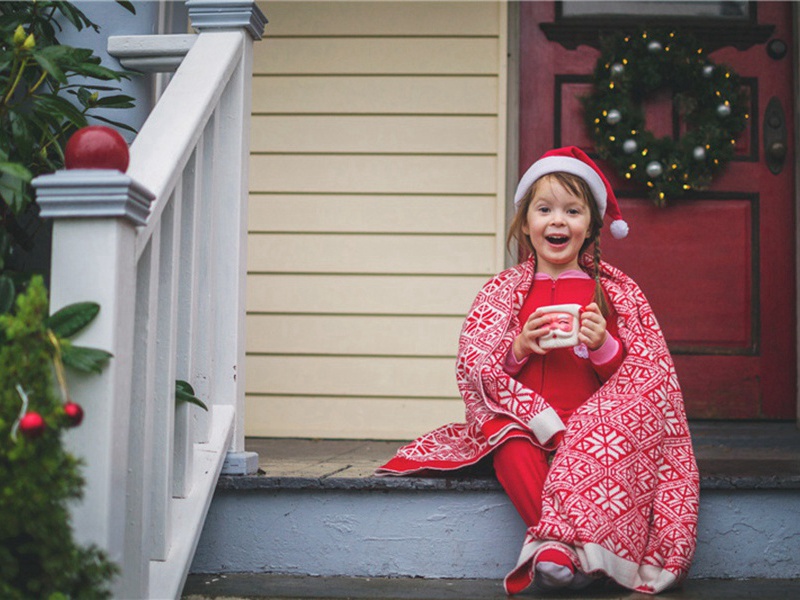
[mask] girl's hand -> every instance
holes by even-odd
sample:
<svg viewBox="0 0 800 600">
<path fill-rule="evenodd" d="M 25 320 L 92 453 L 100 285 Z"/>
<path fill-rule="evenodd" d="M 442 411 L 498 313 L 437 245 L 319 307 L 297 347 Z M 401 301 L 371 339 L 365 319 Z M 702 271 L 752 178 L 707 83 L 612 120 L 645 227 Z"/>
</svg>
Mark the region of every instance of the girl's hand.
<svg viewBox="0 0 800 600">
<path fill-rule="evenodd" d="M 550 332 L 549 324 L 550 320 L 549 316 L 542 316 L 537 309 L 528 319 L 524 325 L 519 335 L 515 339 L 513 345 L 513 351 L 517 360 L 521 361 L 532 353 L 543 355 L 550 350 L 541 348 L 538 342 L 539 339 Z"/>
<path fill-rule="evenodd" d="M 580 317 L 580 328 L 578 336 L 580 342 L 584 343 L 590 350 L 596 350 L 601 347 L 606 340 L 607 335 L 607 326 L 606 321 L 596 303 L 593 302 L 587 306 L 583 310 Z"/>
</svg>

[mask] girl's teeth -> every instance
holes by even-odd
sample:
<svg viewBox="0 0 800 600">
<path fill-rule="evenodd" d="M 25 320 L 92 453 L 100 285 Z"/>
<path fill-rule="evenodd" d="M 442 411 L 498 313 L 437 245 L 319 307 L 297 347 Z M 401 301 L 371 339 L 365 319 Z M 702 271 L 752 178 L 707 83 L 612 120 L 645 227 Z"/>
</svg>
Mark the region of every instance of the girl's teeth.
<svg viewBox="0 0 800 600">
<path fill-rule="evenodd" d="M 566 236 L 548 236 L 546 239 L 551 243 L 557 244 L 566 243 L 568 239 Z"/>
</svg>

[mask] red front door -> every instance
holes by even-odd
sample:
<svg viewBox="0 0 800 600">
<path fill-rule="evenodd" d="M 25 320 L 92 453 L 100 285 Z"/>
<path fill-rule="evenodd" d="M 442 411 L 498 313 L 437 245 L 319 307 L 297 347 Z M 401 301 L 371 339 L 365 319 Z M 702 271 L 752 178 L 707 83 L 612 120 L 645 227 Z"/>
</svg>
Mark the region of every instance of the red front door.
<svg viewBox="0 0 800 600">
<path fill-rule="evenodd" d="M 709 56 L 716 63 L 729 64 L 744 80 L 751 100 L 749 128 L 737 141 L 737 156 L 707 190 L 657 209 L 643 191 L 620 178 L 607 163 L 599 162 L 609 175 L 632 232 L 621 242 L 603 235 L 603 257 L 635 279 L 650 301 L 672 350 L 690 418 L 794 419 L 796 410 L 795 244 L 793 70 L 791 50 L 793 17 L 791 3 L 754 3 L 750 3 L 755 42 L 741 43 L 724 22 L 710 23 L 701 34 L 713 36 L 714 26 L 742 50 L 725 44 Z M 600 51 L 583 42 L 593 37 L 586 21 L 564 19 L 563 7 L 553 2 L 523 2 L 520 7 L 520 169 L 521 173 L 546 150 L 555 146 L 578 145 L 593 154 L 591 137 L 584 127 L 579 98 L 591 90 L 591 74 Z M 777 124 L 775 106 L 782 110 L 787 131 L 786 156 L 775 174 L 768 163 L 781 152 L 764 147 L 764 130 Z M 647 109 L 647 128 L 653 132 L 672 131 L 671 110 L 658 110 L 665 98 L 653 98 Z M 679 30 L 680 22 L 660 21 Z"/>
</svg>

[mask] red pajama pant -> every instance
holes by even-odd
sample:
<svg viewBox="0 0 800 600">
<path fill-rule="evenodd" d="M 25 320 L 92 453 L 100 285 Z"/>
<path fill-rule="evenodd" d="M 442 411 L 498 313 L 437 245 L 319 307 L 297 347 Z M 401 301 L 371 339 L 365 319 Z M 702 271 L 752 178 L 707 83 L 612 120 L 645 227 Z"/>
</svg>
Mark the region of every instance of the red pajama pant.
<svg viewBox="0 0 800 600">
<path fill-rule="evenodd" d="M 528 528 L 537 524 L 541 516 L 543 486 L 548 470 L 548 453 L 524 438 L 511 438 L 500 445 L 493 453 L 493 459 L 494 467 L 497 478 Z"/>
</svg>

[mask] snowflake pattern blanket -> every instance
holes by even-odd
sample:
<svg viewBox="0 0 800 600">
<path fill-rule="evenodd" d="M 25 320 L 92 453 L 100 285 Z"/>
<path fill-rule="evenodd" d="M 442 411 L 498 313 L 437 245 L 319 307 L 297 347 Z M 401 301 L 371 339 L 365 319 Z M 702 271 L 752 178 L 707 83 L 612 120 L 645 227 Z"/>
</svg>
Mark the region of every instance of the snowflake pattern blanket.
<svg viewBox="0 0 800 600">
<path fill-rule="evenodd" d="M 478 295 L 462 329 L 456 368 L 458 386 L 466 405 L 466 423 L 444 425 L 399 449 L 396 456 L 377 471 L 377 475 L 396 475 L 456 469 L 475 463 L 489 454 L 494 446 L 512 436 L 526 436 L 545 449 L 555 433 L 564 431 L 563 441 L 555 454 L 543 490 L 542 520 L 527 532 L 517 566 L 506 578 L 506 589 L 520 590 L 532 581 L 532 565 L 538 552 L 550 545 L 566 545 L 583 572 L 608 575 L 625 587 L 653 594 L 679 583 L 687 574 L 695 550 L 699 494 L 699 477 L 674 365 L 662 333 L 648 302 L 635 282 L 607 263 L 602 263 L 602 284 L 619 317 L 619 335 L 627 353 L 618 371 L 574 413 L 565 426 L 544 398 L 519 383 L 503 371 L 504 359 L 521 326 L 516 316 L 533 282 L 535 263 L 530 259 L 491 278 Z"/>
</svg>

